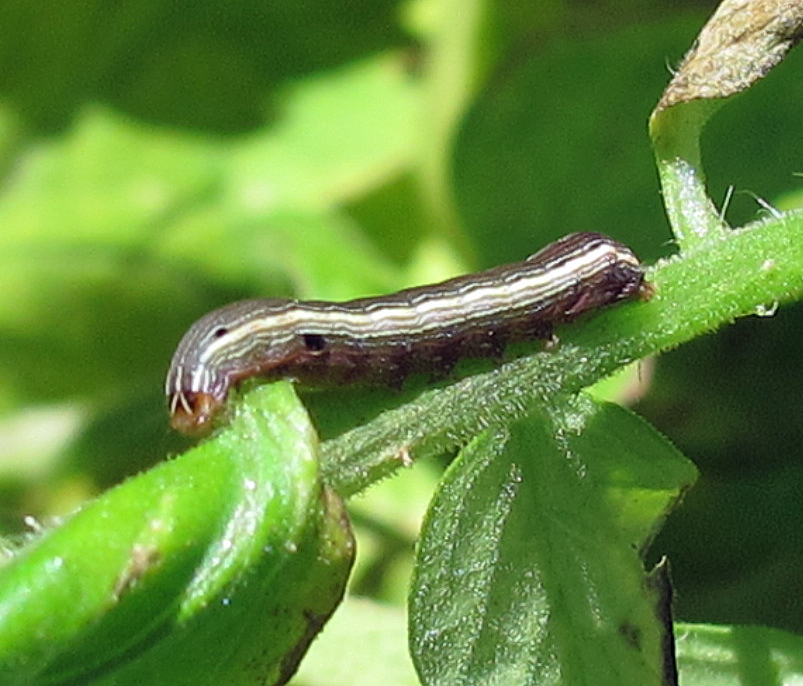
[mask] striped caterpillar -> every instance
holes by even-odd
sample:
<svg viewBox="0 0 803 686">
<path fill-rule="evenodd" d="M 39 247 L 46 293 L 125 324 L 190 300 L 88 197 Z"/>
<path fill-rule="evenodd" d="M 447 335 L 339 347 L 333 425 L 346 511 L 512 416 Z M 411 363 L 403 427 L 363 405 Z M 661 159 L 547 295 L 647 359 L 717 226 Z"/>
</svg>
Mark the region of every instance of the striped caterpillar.
<svg viewBox="0 0 803 686">
<path fill-rule="evenodd" d="M 399 386 L 411 371 L 447 373 L 461 357 L 500 356 L 509 342 L 551 338 L 554 325 L 571 321 L 583 313 L 626 299 L 651 296 L 641 263 L 629 248 L 601 234 L 585 232 L 569 234 L 523 261 L 430 285 L 403 290 L 394 294 L 335 303 L 286 299 L 250 300 L 233 303 L 205 315 L 189 328 L 173 356 L 165 386 L 172 427 L 185 433 L 203 433 L 224 403 L 231 387 L 250 377 L 287 377 L 315 386 L 360 383 L 384 383 Z"/>
</svg>

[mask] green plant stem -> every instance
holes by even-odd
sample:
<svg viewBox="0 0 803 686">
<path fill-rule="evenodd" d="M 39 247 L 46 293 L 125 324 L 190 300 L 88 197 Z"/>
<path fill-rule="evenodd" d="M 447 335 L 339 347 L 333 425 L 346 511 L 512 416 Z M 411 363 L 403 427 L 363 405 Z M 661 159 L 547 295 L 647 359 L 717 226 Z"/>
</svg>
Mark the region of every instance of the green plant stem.
<svg viewBox="0 0 803 686">
<path fill-rule="evenodd" d="M 720 237 L 728 231 L 727 225 L 707 194 L 700 150 L 700 133 L 706 121 L 723 102 L 718 100 L 697 100 L 652 113 L 650 120 L 650 130 L 667 214 L 675 239 L 682 250 L 694 248 L 698 244 Z"/>
<path fill-rule="evenodd" d="M 551 403 L 576 392 L 635 360 L 672 348 L 733 321 L 737 317 L 765 312 L 767 307 L 803 295 L 803 215 L 798 214 L 758 223 L 702 244 L 679 257 L 663 261 L 650 270 L 648 277 L 656 288 L 652 301 L 625 305 L 606 311 L 584 324 L 575 324 L 559 332 L 561 343 L 555 351 L 545 351 L 507 363 L 493 371 L 466 378 L 445 388 L 427 391 L 411 403 L 384 413 L 371 422 L 323 443 L 324 461 L 322 467 L 325 479 L 344 497 L 356 493 L 413 459 L 440 454 L 460 446 L 485 427 L 521 416 L 533 402 Z"/>
</svg>

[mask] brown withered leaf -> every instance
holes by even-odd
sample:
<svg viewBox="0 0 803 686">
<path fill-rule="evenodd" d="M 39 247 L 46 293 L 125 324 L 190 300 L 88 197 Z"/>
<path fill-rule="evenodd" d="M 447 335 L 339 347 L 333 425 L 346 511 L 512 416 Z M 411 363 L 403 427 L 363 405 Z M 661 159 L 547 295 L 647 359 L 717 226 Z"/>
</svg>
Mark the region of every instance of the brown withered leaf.
<svg viewBox="0 0 803 686">
<path fill-rule="evenodd" d="M 746 89 L 767 74 L 803 36 L 803 0 L 724 0 L 704 27 L 665 91 L 655 110 L 657 112 L 677 104 L 694 100 L 724 98 Z"/>
</svg>

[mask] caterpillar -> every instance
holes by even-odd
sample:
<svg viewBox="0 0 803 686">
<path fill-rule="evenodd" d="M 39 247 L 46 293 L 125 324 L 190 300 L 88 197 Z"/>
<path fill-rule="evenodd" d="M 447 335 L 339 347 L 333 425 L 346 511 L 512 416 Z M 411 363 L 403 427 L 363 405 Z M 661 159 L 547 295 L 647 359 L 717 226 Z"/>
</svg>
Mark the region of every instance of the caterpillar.
<svg viewBox="0 0 803 686">
<path fill-rule="evenodd" d="M 584 232 L 566 235 L 523 261 L 451 279 L 441 283 L 407 289 L 388 295 L 337 302 L 270 299 L 238 301 L 209 313 L 193 324 L 179 343 L 164 383 L 172 427 L 187 434 L 203 433 L 225 402 L 231 387 L 250 377 L 289 377 L 305 384 L 325 386 L 356 383 L 384 383 L 398 386 L 410 372 L 419 371 L 448 372 L 461 357 L 501 356 L 508 343 L 532 339 L 550 339 L 554 325 L 571 321 L 582 314 L 628 298 L 649 299 L 653 289 L 644 280 L 644 268 L 630 248 L 600 233 Z"/>
</svg>

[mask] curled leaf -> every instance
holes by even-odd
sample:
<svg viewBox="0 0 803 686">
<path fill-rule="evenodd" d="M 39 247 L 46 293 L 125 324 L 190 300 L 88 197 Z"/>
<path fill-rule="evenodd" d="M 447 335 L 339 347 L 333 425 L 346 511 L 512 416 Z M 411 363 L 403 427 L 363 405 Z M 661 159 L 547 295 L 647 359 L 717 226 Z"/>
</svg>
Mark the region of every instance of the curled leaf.
<svg viewBox="0 0 803 686">
<path fill-rule="evenodd" d="M 650 128 L 668 217 L 678 244 L 683 251 L 722 238 L 729 232 L 725 219 L 708 196 L 700 154 L 699 137 L 705 122 L 727 97 L 743 91 L 765 76 L 803 36 L 803 2 L 799 0 L 724 0 L 702 30 L 650 116 Z"/>
<path fill-rule="evenodd" d="M 308 645 L 341 599 L 353 555 L 351 532 L 340 500 L 324 489 L 318 476 L 317 442 L 309 420 L 288 382 L 262 387 L 249 395 L 229 428 L 210 441 L 107 492 L 57 528 L 20 551 L 0 571 L 0 685 L 90 683 L 96 686 L 152 683 L 187 684 L 283 684 L 289 679 Z"/>
<path fill-rule="evenodd" d="M 694 100 L 724 98 L 745 90 L 762 78 L 785 57 L 787 53 L 803 36 L 803 3 L 798 0 L 724 0 L 704 27 L 659 101 L 656 112 L 677 104 Z"/>
</svg>

